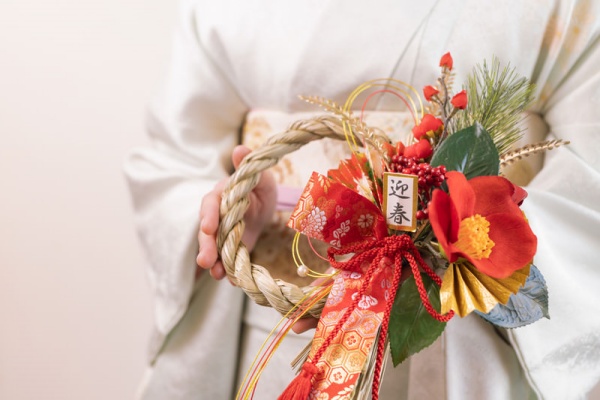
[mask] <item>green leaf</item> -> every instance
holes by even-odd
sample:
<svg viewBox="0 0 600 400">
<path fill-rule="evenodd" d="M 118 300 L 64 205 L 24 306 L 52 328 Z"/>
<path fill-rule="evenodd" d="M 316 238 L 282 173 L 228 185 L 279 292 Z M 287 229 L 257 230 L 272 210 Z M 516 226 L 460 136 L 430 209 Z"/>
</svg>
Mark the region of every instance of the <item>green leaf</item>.
<svg viewBox="0 0 600 400">
<path fill-rule="evenodd" d="M 457 132 L 451 135 L 443 141 L 434 153 L 433 157 L 430 164 L 434 166 L 444 165 L 448 171 L 452 170 L 462 172 L 469 179 L 477 176 L 488 175 L 498 175 L 499 171 L 499 154 L 490 135 L 478 122 L 474 125 Z"/>
<path fill-rule="evenodd" d="M 388 332 L 394 366 L 398 365 L 412 355 L 431 345 L 441 334 L 445 328 L 446 324 L 435 319 L 427 312 L 420 298 L 414 277 L 412 276 L 401 285 L 396 296 L 390 317 Z M 421 274 L 428 297 L 434 308 L 439 311 L 440 307 L 439 287 L 426 274 Z"/>
</svg>

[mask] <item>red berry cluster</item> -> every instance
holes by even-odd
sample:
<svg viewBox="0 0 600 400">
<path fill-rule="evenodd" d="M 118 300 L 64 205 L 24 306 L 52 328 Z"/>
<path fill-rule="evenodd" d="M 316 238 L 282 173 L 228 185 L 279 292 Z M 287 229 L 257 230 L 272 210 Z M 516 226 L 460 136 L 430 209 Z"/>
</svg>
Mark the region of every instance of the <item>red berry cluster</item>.
<svg viewBox="0 0 600 400">
<path fill-rule="evenodd" d="M 415 157 L 407 157 L 400 155 L 394 155 L 391 159 L 390 171 L 406 174 L 418 176 L 418 186 L 419 198 L 421 207 L 416 214 L 417 219 L 427 219 L 428 215 L 427 206 L 431 197 L 432 188 L 440 187 L 445 179 L 446 167 L 442 165 L 437 167 L 433 167 L 429 164 L 424 162 L 419 162 L 419 159 Z"/>
</svg>

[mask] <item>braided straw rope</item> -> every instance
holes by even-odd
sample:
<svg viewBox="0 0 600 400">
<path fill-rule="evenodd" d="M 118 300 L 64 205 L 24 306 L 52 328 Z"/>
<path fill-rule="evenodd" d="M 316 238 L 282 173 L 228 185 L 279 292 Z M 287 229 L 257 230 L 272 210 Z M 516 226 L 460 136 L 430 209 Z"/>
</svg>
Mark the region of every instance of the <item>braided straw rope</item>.
<svg viewBox="0 0 600 400">
<path fill-rule="evenodd" d="M 228 276 L 233 283 L 243 289 L 249 297 L 259 305 L 270 306 L 285 315 L 307 296 L 315 288 L 310 286 L 300 287 L 278 279 L 273 279 L 267 269 L 251 262 L 247 248 L 241 241 L 245 226 L 243 218 L 249 206 L 248 195 L 258 183 L 261 172 L 275 165 L 281 157 L 298 149 L 309 142 L 326 138 L 331 138 L 341 140 L 345 139 L 342 123 L 338 118 L 326 116 L 308 120 L 295 122 L 284 132 L 270 137 L 265 144 L 245 157 L 237 170 L 231 177 L 223 192 L 220 208 L 220 222 L 217 240 L 218 251 Z M 307 312 L 314 317 L 319 317 L 325 301 L 323 298 Z"/>
</svg>

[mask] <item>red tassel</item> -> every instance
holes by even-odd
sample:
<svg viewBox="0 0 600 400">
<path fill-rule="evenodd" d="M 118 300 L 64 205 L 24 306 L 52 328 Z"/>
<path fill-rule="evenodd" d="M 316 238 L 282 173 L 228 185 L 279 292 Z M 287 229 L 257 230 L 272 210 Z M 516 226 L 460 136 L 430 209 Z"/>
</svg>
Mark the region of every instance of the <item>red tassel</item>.
<svg viewBox="0 0 600 400">
<path fill-rule="evenodd" d="M 278 400 L 307 400 L 312 387 L 312 377 L 319 372 L 319 368 L 310 362 L 306 362 L 303 366 L 301 371 L 288 386 L 279 397 Z"/>
</svg>

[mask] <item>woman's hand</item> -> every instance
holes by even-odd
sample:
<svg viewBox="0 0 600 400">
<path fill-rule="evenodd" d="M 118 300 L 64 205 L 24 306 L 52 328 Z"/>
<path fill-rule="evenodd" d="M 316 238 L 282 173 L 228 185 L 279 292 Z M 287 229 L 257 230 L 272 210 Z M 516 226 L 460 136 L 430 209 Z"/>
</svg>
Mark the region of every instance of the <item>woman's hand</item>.
<svg viewBox="0 0 600 400">
<path fill-rule="evenodd" d="M 200 226 L 198 235 L 199 253 L 196 260 L 198 267 L 196 277 L 204 270 L 208 269 L 213 279 L 221 279 L 225 277 L 225 271 L 217 252 L 216 238 L 219 222 L 219 213 L 222 191 L 229 178 L 226 178 L 217 184 L 212 191 L 206 194 L 202 200 L 200 211 Z M 270 172 L 266 171 L 262 173 L 258 184 L 249 195 L 250 205 L 244 217 L 245 224 L 245 230 L 241 240 L 251 252 L 263 228 L 271 219 L 275 209 L 277 198 L 275 181 L 273 176 Z M 232 156 L 233 166 L 237 169 L 244 157 L 251 152 L 246 146 L 237 146 L 233 151 Z"/>
</svg>

